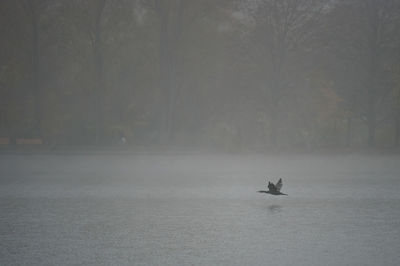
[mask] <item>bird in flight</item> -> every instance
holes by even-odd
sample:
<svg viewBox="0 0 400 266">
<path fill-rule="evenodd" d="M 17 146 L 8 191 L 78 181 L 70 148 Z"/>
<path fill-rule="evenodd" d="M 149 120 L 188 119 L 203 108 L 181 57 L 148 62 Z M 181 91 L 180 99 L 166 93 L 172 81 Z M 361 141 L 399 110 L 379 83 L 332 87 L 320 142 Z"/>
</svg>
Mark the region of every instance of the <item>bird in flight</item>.
<svg viewBox="0 0 400 266">
<path fill-rule="evenodd" d="M 268 188 L 269 190 L 267 191 L 261 190 L 257 192 L 261 193 L 265 193 L 275 195 L 288 195 L 280 192 L 280 191 L 282 187 L 282 179 L 280 178 L 276 184 L 271 183 L 273 182 L 268 181 Z"/>
</svg>

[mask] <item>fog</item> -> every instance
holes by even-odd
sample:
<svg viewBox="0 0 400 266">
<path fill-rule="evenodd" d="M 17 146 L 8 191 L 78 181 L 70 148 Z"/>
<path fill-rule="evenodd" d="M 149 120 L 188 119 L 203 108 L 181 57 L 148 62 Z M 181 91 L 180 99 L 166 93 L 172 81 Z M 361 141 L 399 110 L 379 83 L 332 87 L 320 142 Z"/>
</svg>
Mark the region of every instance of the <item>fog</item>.
<svg viewBox="0 0 400 266">
<path fill-rule="evenodd" d="M 1 86 L 0 123 L 1 143 L 21 145 L 42 143 L 49 147 L 88 147 L 125 145 L 135 149 L 139 147 L 179 147 L 216 150 L 227 152 L 285 150 L 358 149 L 367 147 L 375 149 L 397 149 L 400 142 L 399 71 L 400 18 L 398 1 L 290 0 L 185 1 L 181 0 L 160 1 L 156 0 L 34 0 L 3 0 L 0 5 L 2 35 L 0 81 Z"/>
<path fill-rule="evenodd" d="M 49 0 L 0 0 L 0 213 L 0 265 L 399 265 L 400 235 L 400 157 L 400 0 Z"/>
<path fill-rule="evenodd" d="M 400 202 L 399 157 L 375 155 L 366 156 L 356 155 L 326 156 L 304 155 L 267 156 L 263 155 L 181 154 L 98 154 L 42 155 L 27 154 L 1 155 L 0 264 L 5 265 L 213 265 L 263 265 L 267 262 L 273 265 L 342 265 L 346 264 L 379 265 L 398 265 Z M 290 196 L 275 196 L 256 192 L 266 188 L 267 180 L 276 182 L 279 177 L 283 179 L 283 191 Z"/>
</svg>

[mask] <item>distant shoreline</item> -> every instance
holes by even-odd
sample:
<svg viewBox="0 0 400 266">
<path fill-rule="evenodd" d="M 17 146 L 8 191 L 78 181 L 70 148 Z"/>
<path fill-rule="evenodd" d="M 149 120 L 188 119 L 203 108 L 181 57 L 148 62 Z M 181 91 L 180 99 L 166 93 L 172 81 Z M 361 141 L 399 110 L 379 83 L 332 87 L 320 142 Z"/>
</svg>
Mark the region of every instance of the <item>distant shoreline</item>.
<svg viewBox="0 0 400 266">
<path fill-rule="evenodd" d="M 203 147 L 198 148 L 194 147 L 184 147 L 170 146 L 166 147 L 156 146 L 127 146 L 123 147 L 119 146 L 52 146 L 42 145 L 38 146 L 16 146 L 0 147 L 0 155 L 15 154 L 47 154 L 92 155 L 138 155 L 165 154 L 188 155 L 214 154 L 241 155 L 263 155 L 267 156 L 278 155 L 313 155 L 317 156 L 322 155 L 334 155 L 338 156 L 343 155 L 400 155 L 400 148 L 377 148 L 373 149 L 369 148 L 344 148 L 330 149 L 326 148 L 312 149 L 281 149 L 259 150 L 258 151 L 249 149 L 233 151 L 227 151 L 223 149 L 210 149 Z"/>
</svg>

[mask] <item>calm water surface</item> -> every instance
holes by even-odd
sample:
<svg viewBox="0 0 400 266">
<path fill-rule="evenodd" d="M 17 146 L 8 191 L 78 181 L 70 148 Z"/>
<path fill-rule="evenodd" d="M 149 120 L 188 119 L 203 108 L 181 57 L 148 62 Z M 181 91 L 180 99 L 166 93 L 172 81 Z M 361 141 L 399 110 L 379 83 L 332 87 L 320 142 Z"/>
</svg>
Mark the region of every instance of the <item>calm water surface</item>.
<svg viewBox="0 0 400 266">
<path fill-rule="evenodd" d="M 295 156 L 147 155 L 22 155 L 0 155 L 0 265 L 400 265 L 400 156 Z M 255 192 L 266 187 L 266 175 L 275 182 L 282 176 L 284 185 L 282 190 L 290 195 L 278 197 Z"/>
</svg>

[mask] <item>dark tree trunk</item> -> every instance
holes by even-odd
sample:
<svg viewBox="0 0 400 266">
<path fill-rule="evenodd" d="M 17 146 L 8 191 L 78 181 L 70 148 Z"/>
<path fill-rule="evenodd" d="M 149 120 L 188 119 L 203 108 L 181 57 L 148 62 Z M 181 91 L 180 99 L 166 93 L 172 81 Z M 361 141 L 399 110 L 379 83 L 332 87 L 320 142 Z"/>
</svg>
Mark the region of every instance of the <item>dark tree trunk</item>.
<svg viewBox="0 0 400 266">
<path fill-rule="evenodd" d="M 43 115 L 42 106 L 42 96 L 40 63 L 39 40 L 39 9 L 37 0 L 32 0 L 28 1 L 23 1 L 24 8 L 28 15 L 30 19 L 31 43 L 31 76 L 30 80 L 32 89 L 30 94 L 33 99 L 33 108 L 32 112 L 33 122 L 33 133 L 36 137 L 40 137 L 42 133 L 42 119 Z"/>
<path fill-rule="evenodd" d="M 378 54 L 379 46 L 378 42 L 379 20 L 378 9 L 376 5 L 377 2 L 372 1 L 370 2 L 366 2 L 367 12 L 369 27 L 369 32 L 367 36 L 369 57 L 368 65 L 367 78 L 367 116 L 368 138 L 368 147 L 375 147 L 376 123 L 376 110 L 375 106 L 377 95 L 376 90 L 377 82 L 376 82 L 378 67 L 378 59 L 379 55 Z"/>
<path fill-rule="evenodd" d="M 32 85 L 34 96 L 34 112 L 35 130 L 37 135 L 41 137 L 42 131 L 41 133 L 42 123 L 42 95 L 40 77 L 40 73 L 39 50 L 39 36 L 38 21 L 37 14 L 35 14 L 32 20 L 32 49 L 33 47 L 32 54 Z"/>
<path fill-rule="evenodd" d="M 373 147 L 375 146 L 376 118 L 374 104 L 375 103 L 371 100 L 369 100 L 368 103 L 367 117 L 368 137 L 368 147 Z"/>
<path fill-rule="evenodd" d="M 162 4 L 157 0 L 157 9 L 160 22 L 159 41 L 159 76 L 160 74 L 159 83 L 160 88 L 162 91 L 162 95 L 160 113 L 161 120 L 160 123 L 160 134 L 159 138 L 160 143 L 165 144 L 169 141 L 170 136 L 169 127 L 169 121 L 170 99 L 171 81 L 170 54 L 169 56 L 170 47 L 169 38 L 168 15 L 167 11 L 163 9 Z"/>
<path fill-rule="evenodd" d="M 161 99 L 162 105 L 160 109 L 161 114 L 160 129 L 160 134 L 159 139 L 160 143 L 165 145 L 170 143 L 173 139 L 174 127 L 175 122 L 176 102 L 178 86 L 178 76 L 177 72 L 178 58 L 178 50 L 179 40 L 182 32 L 184 5 L 184 1 L 180 0 L 177 7 L 176 17 L 172 17 L 166 3 L 159 0 L 155 0 L 155 7 L 157 15 L 159 19 L 160 26 L 159 35 L 159 65 L 160 77 L 159 84 L 162 91 L 163 98 Z"/>
<path fill-rule="evenodd" d="M 395 119 L 395 147 L 399 147 L 400 145 L 400 107 L 397 111 L 397 113 Z"/>
<path fill-rule="evenodd" d="M 104 69 L 103 46 L 101 32 L 101 22 L 102 16 L 105 6 L 106 0 L 101 0 L 97 2 L 95 17 L 93 44 L 93 56 L 94 68 L 95 72 L 94 79 L 95 89 L 93 93 L 94 108 L 95 114 L 95 127 L 96 132 L 95 138 L 97 145 L 101 142 L 104 135 L 105 128 L 104 117 L 104 107 L 105 109 L 104 102 L 105 86 Z"/>
<path fill-rule="evenodd" d="M 346 141 L 346 145 L 347 147 L 351 147 L 352 143 L 352 117 L 349 116 L 347 119 L 347 124 Z"/>
</svg>

